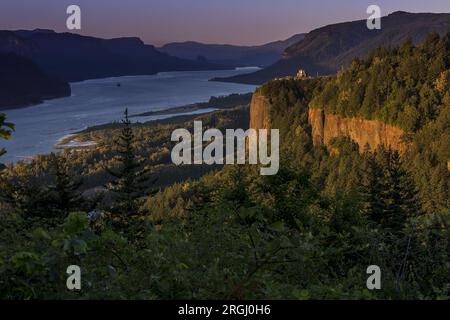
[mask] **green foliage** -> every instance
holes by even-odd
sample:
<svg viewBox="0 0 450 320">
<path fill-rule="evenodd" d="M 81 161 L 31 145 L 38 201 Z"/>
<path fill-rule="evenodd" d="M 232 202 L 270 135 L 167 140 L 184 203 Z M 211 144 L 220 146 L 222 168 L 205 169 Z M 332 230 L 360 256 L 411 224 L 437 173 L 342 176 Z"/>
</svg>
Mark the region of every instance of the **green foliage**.
<svg viewBox="0 0 450 320">
<path fill-rule="evenodd" d="M 108 184 L 108 190 L 114 194 L 113 205 L 112 211 L 119 212 L 125 212 L 129 215 L 135 215 L 139 209 L 139 205 L 137 201 L 144 193 L 143 181 L 149 178 L 145 175 L 149 174 L 142 167 L 143 161 L 137 158 L 136 153 L 133 147 L 134 135 L 128 115 L 128 110 L 126 108 L 122 122 L 123 126 L 121 133 L 116 141 L 116 145 L 118 153 L 118 164 L 117 168 L 106 169 L 115 179 Z"/>
<path fill-rule="evenodd" d="M 10 209 L 26 217 L 38 217 L 53 218 L 60 221 L 72 210 L 80 209 L 88 205 L 83 201 L 79 189 L 82 183 L 82 178 L 76 175 L 76 174 L 69 165 L 69 159 L 62 155 L 51 154 L 49 157 L 49 162 L 44 164 L 35 166 L 27 165 L 19 165 L 15 167 L 10 166 L 0 178 L 0 199 L 3 203 L 8 205 Z"/>
<path fill-rule="evenodd" d="M 380 224 L 382 228 L 389 232 L 399 232 L 404 228 L 406 221 L 422 214 L 420 203 L 417 194 L 417 190 L 414 182 L 409 173 L 404 169 L 398 152 L 381 148 L 374 154 L 366 153 L 366 169 L 363 175 L 362 186 L 365 210 L 374 222 Z"/>
<path fill-rule="evenodd" d="M 82 197 L 79 190 L 83 182 L 82 178 L 74 174 L 68 164 L 67 159 L 60 155 L 52 154 L 51 157 L 51 167 L 53 171 L 54 179 L 54 183 L 48 186 L 48 195 L 49 201 L 53 204 L 55 211 L 60 211 L 64 215 L 68 214 L 70 211 L 81 208 Z"/>
<path fill-rule="evenodd" d="M 341 115 L 347 117 L 363 116 L 369 119 L 379 119 L 385 122 L 396 125 L 409 132 L 414 132 L 436 118 L 442 106 L 449 106 L 449 93 L 450 43 L 450 33 L 440 38 L 438 34 L 432 33 L 428 37 L 424 44 L 416 47 L 409 39 L 401 46 L 397 48 L 381 48 L 374 50 L 366 61 L 355 60 L 348 69 L 340 72 L 326 83 L 322 92 L 315 95 L 311 102 L 312 107 L 323 109 L 329 113 Z"/>
<path fill-rule="evenodd" d="M 46 207 L 47 202 L 45 190 L 42 183 L 39 178 L 38 170 L 34 167 L 26 166 L 24 167 L 17 168 L 19 174 L 10 175 L 10 169 L 5 171 L 0 177 L 0 198 L 3 204 L 7 206 L 9 210 L 20 214 L 26 217 L 39 217 L 48 216 L 49 212 Z"/>
<path fill-rule="evenodd" d="M 0 233 L 2 243 L 0 259 L 4 262 L 0 270 L 0 288 L 4 298 L 59 298 L 212 299 L 254 299 L 265 298 L 312 299 L 329 298 L 333 299 L 416 298 L 443 298 L 449 294 L 445 279 L 448 262 L 448 212 L 441 215 L 408 218 L 396 238 L 388 237 L 382 225 L 375 225 L 361 205 L 359 198 L 347 192 L 325 197 L 314 186 L 307 172 L 299 172 L 293 167 L 282 172 L 280 176 L 260 177 L 257 169 L 249 166 L 239 166 L 225 169 L 196 183 L 186 184 L 176 192 L 181 196 L 192 191 L 203 196 L 192 202 L 180 216 L 149 217 L 142 222 L 145 238 L 137 243 L 118 234 L 108 226 L 108 217 L 104 217 L 104 228 L 95 229 L 86 213 L 70 213 L 63 224 L 54 228 L 41 221 L 39 229 L 28 227 L 23 222 L 9 223 Z M 379 264 L 383 271 L 383 291 L 370 293 L 365 287 L 365 270 L 369 264 Z M 71 264 L 81 265 L 83 272 L 82 292 L 70 292 L 65 289 L 65 268 Z M 23 230 L 13 236 L 7 230 Z"/>
<path fill-rule="evenodd" d="M 11 131 L 14 130 L 14 125 L 11 123 L 4 121 L 7 119 L 6 118 L 5 114 L 1 113 L 0 114 L 0 139 L 9 139 L 11 136 Z M 6 150 L 2 149 L 0 149 L 0 157 L 6 153 Z M 3 164 L 0 163 L 0 170 L 4 169 L 5 168 Z"/>
<path fill-rule="evenodd" d="M 450 159 L 450 110 L 448 102 L 449 77 L 443 68 L 448 68 L 447 40 L 432 35 L 421 48 L 407 42 L 398 49 L 377 49 L 367 61 L 356 60 L 349 69 L 335 77 L 270 82 L 259 89 L 271 102 L 270 124 L 281 132 L 280 170 L 276 176 L 261 176 L 257 166 L 243 165 L 194 169 L 176 168 L 169 164 L 170 132 L 179 126 L 191 128 L 193 121 L 150 125 L 131 125 L 125 113 L 124 123 L 88 130 L 81 138 L 98 141 L 98 149 L 40 157 L 31 162 L 8 167 L 0 179 L 0 298 L 7 299 L 354 299 L 448 299 L 450 295 L 448 277 L 450 244 L 449 175 L 446 162 Z M 371 153 L 367 146 L 359 146 L 345 136 L 333 140 L 329 149 L 312 144 L 307 112 L 309 107 L 316 104 L 343 115 L 375 117 L 391 123 L 401 121 L 404 128 L 411 131 L 409 136 L 410 150 L 401 156 L 396 152 L 381 149 Z M 245 107 L 202 116 L 205 127 L 229 128 L 244 127 L 248 120 Z M 74 263 L 82 268 L 82 290 L 74 293 L 66 289 L 66 268 Z M 380 265 L 382 272 L 382 290 L 372 291 L 366 289 L 367 265 Z M 104 182 L 112 184 L 100 204 L 79 192 L 87 194 Z M 166 179 L 158 193 L 149 192 L 154 180 L 143 174 L 148 168 Z M 93 215 L 85 213 L 83 208 L 105 208 L 112 211 Z M 113 177 L 105 178 L 105 167 L 109 167 Z M 85 178 L 82 187 L 75 175 Z M 123 223 L 117 223 L 118 215 Z"/>
</svg>

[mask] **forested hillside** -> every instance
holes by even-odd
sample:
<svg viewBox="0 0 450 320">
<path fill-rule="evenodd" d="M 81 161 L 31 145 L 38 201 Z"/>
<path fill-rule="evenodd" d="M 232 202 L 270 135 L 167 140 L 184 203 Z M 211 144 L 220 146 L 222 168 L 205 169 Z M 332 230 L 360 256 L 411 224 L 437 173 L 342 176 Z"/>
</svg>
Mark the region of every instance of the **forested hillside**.
<svg viewBox="0 0 450 320">
<path fill-rule="evenodd" d="M 68 83 L 57 78 L 50 76 L 44 72 L 32 61 L 26 58 L 13 53 L 0 53 L 0 110 L 26 106 L 39 103 L 46 99 L 65 97 L 71 95 L 71 89 Z"/>
<path fill-rule="evenodd" d="M 303 40 L 287 48 L 279 61 L 268 67 L 253 73 L 231 77 L 222 80 L 241 83 L 261 84 L 276 77 L 295 75 L 299 69 L 303 69 L 312 76 L 334 74 L 343 68 L 348 67 L 355 58 L 365 59 L 371 51 L 379 47 L 396 47 L 409 38 L 416 44 L 421 44 L 430 32 L 437 32 L 442 35 L 450 31 L 450 13 L 413 13 L 398 11 L 381 18 L 381 30 L 371 30 L 367 28 L 367 20 L 352 21 L 329 25 L 314 30 L 308 33 Z"/>
<path fill-rule="evenodd" d="M 378 119 L 384 122 L 397 125 L 407 131 L 413 132 L 434 120 L 443 108 L 450 105 L 450 38 L 449 34 L 441 38 L 438 33 L 432 33 L 421 46 L 415 47 L 410 38 L 399 47 L 391 48 L 381 48 L 373 51 L 365 61 L 355 59 L 349 68 L 341 72 L 324 86 L 323 91 L 315 96 L 310 106 L 321 108 L 328 112 L 350 117 L 361 115 L 369 119 Z"/>
<path fill-rule="evenodd" d="M 180 59 L 158 51 L 151 45 L 144 44 L 142 40 L 134 37 L 105 39 L 79 35 L 74 33 L 58 33 L 51 30 L 35 29 L 37 30 L 26 30 L 10 31 L 0 30 L 0 53 L 15 53 L 31 60 L 35 63 L 46 73 L 69 82 L 81 81 L 90 79 L 131 75 L 150 75 L 166 71 L 214 70 L 227 68 L 203 61 L 195 61 Z"/>
<path fill-rule="evenodd" d="M 442 37 L 435 33 L 431 33 L 423 45 L 415 46 L 408 39 L 398 48 L 382 48 L 374 50 L 367 60 L 356 59 L 349 68 L 332 77 L 325 77 L 299 81 L 273 81 L 261 87 L 258 91 L 271 100 L 271 128 L 280 128 L 282 140 L 294 142 L 282 145 L 289 150 L 296 150 L 301 145 L 307 145 L 312 142 L 307 110 L 313 108 L 321 109 L 330 114 L 336 114 L 347 118 L 358 117 L 377 120 L 402 128 L 405 133 L 402 138 L 410 147 L 403 157 L 406 167 L 415 177 L 424 201 L 428 204 L 434 203 L 430 211 L 441 210 L 449 206 L 449 185 L 447 165 L 450 159 L 450 44 L 450 33 Z M 368 146 L 356 146 L 357 151 L 364 152 Z M 301 151 L 310 157 L 309 149 Z M 441 199 L 439 205 L 436 204 L 437 199 Z"/>
<path fill-rule="evenodd" d="M 99 144 L 97 149 L 38 158 L 30 164 L 22 163 L 3 172 L 0 182 L 0 297 L 9 299 L 38 298 L 80 299 L 88 298 L 129 299 L 448 299 L 450 295 L 449 269 L 450 233 L 449 172 L 447 168 L 450 146 L 450 105 L 448 100 L 449 34 L 443 37 L 432 34 L 423 46 L 415 47 L 408 41 L 398 48 L 375 50 L 365 61 L 357 61 L 336 76 L 303 80 L 272 81 L 257 90 L 270 100 L 270 127 L 280 129 L 280 170 L 276 176 L 260 176 L 257 166 L 246 165 L 218 167 L 193 174 L 194 180 L 178 173 L 196 169 L 188 166 L 175 168 L 176 183 L 160 184 L 157 179 L 166 179 L 158 171 L 167 165 L 167 157 L 173 145 L 168 139 L 174 127 L 192 124 L 131 125 L 125 115 L 122 124 L 85 133 Z M 411 146 L 405 154 L 381 147 L 371 151 L 345 137 L 336 138 L 332 143 L 337 152 L 330 152 L 327 147 L 313 144 L 308 116 L 311 106 L 348 117 L 361 116 L 388 122 L 405 128 Z M 243 107 L 202 116 L 208 128 L 241 128 Z M 66 267 L 73 263 L 83 269 L 82 291 L 72 293 L 66 289 Z M 378 265 L 382 271 L 382 290 L 369 291 L 366 286 L 368 265 Z M 77 178 L 89 181 L 99 172 L 109 175 L 101 191 L 93 192 Z"/>
</svg>

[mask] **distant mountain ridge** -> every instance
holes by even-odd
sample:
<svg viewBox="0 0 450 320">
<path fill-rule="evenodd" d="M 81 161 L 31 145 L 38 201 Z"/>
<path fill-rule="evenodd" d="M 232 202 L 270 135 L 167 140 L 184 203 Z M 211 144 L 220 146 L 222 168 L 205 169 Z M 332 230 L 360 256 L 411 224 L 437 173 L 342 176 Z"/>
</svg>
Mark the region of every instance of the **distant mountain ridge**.
<svg viewBox="0 0 450 320">
<path fill-rule="evenodd" d="M 68 96 L 71 94 L 71 89 L 68 83 L 47 75 L 32 61 L 24 57 L 14 53 L 0 53 L 0 110 L 25 106 L 42 102 L 43 100 Z"/>
<path fill-rule="evenodd" d="M 181 71 L 223 69 L 226 67 L 201 61 L 193 61 L 177 58 L 156 50 L 154 46 L 145 44 L 138 38 L 127 38 L 105 39 L 79 35 L 71 33 L 57 33 L 51 30 L 35 29 L 37 30 L 0 31 L 0 52 L 14 52 L 32 60 L 46 73 L 68 81 L 79 81 L 96 78 L 130 75 L 144 75 L 167 71 Z"/>
<path fill-rule="evenodd" d="M 353 21 L 330 25 L 316 29 L 307 34 L 303 40 L 287 48 L 283 54 L 282 59 L 270 66 L 254 73 L 219 79 L 214 80 L 243 83 L 260 84 L 277 77 L 294 75 L 300 68 L 305 70 L 312 75 L 320 75 L 333 74 L 341 68 L 347 66 L 355 57 L 364 58 L 372 49 L 382 46 L 396 46 L 409 37 L 417 44 L 423 41 L 427 35 L 433 31 L 443 34 L 450 31 L 450 13 L 411 13 L 399 11 L 382 18 L 381 23 L 381 30 L 369 30 L 366 25 L 366 20 Z"/>
<path fill-rule="evenodd" d="M 225 65 L 230 65 L 238 67 L 255 66 L 267 66 L 275 62 L 280 59 L 285 49 L 294 44 L 299 42 L 304 38 L 305 34 L 297 34 L 285 40 L 276 41 L 261 45 L 255 46 L 242 46 L 223 44 L 205 44 L 192 41 L 173 43 L 167 44 L 158 49 L 161 51 L 180 58 L 194 60 L 200 60 L 205 59 L 210 62 Z"/>
</svg>

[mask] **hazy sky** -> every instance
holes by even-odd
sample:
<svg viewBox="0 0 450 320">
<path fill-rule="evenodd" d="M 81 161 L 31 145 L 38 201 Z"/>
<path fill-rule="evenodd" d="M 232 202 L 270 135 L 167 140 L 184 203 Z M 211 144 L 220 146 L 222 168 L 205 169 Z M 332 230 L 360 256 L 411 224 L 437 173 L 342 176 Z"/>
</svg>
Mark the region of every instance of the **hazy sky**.
<svg viewBox="0 0 450 320">
<path fill-rule="evenodd" d="M 450 12 L 450 0 L 339 0 L 168 0 L 0 0 L 0 29 L 25 29 L 46 28 L 58 31 L 66 31 L 66 7 L 71 4 L 80 5 L 82 12 L 82 34 L 109 38 L 121 36 L 139 36 L 147 43 L 158 45 L 169 42 L 191 40 L 209 43 L 224 43 L 253 45 L 286 38 L 297 33 L 306 32 L 324 25 L 339 22 L 367 18 L 366 9 L 371 3 L 381 6 L 383 16 L 398 10 L 414 12 Z"/>
</svg>

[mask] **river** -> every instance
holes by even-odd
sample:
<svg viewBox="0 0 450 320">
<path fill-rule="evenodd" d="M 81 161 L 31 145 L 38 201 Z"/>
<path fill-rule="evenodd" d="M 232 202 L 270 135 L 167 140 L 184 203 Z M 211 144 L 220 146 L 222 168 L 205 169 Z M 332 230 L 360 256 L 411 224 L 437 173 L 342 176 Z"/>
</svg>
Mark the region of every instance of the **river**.
<svg viewBox="0 0 450 320">
<path fill-rule="evenodd" d="M 211 96 L 220 96 L 235 93 L 243 93 L 252 92 L 257 86 L 207 81 L 215 77 L 227 77 L 248 72 L 254 72 L 256 68 L 243 68 L 234 70 L 174 72 L 169 72 L 146 76 L 129 76 L 91 80 L 75 83 L 71 83 L 72 93 L 71 97 L 49 100 L 41 104 L 24 108 L 1 111 L 7 115 L 7 121 L 14 123 L 16 127 L 11 140 L 0 140 L 0 148 L 6 148 L 7 153 L 0 158 L 0 163 L 13 162 L 39 154 L 45 154 L 54 151 L 54 145 L 63 137 L 91 126 L 98 125 L 120 120 L 126 107 L 130 114 L 134 114 L 171 108 L 198 102 L 207 102 Z M 150 117 L 145 117 L 146 121 L 153 119 Z M 161 118 L 155 115 L 154 119 Z"/>
</svg>

